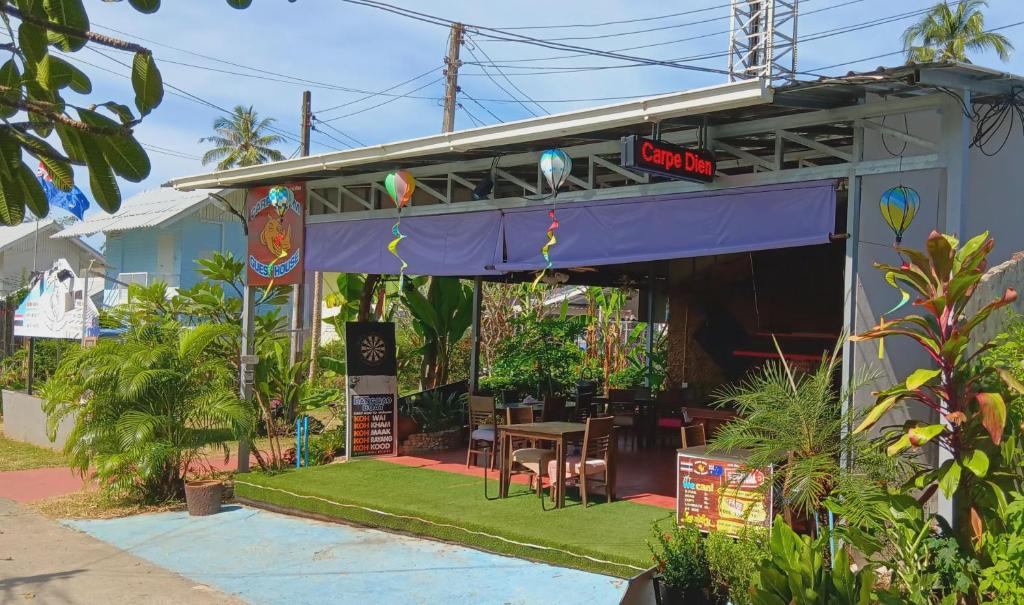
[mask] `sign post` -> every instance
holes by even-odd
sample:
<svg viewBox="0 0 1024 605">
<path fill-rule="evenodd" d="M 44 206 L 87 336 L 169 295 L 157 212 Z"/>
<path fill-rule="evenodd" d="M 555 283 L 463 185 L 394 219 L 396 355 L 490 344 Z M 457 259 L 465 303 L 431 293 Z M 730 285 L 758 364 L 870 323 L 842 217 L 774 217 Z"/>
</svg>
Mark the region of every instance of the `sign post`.
<svg viewBox="0 0 1024 605">
<path fill-rule="evenodd" d="M 394 456 L 398 455 L 397 424 L 397 365 L 395 345 L 395 324 L 388 322 L 346 322 L 346 346 L 347 368 L 346 459 L 369 457 Z"/>
</svg>

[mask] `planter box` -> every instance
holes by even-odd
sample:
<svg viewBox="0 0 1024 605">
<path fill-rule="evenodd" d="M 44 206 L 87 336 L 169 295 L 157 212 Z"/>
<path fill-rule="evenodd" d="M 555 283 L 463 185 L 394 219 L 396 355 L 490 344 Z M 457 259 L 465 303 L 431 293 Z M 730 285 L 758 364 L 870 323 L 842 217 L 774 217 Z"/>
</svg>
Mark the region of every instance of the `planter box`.
<svg viewBox="0 0 1024 605">
<path fill-rule="evenodd" d="M 464 431 L 461 427 L 433 433 L 416 433 L 409 436 L 402 444 L 402 452 L 406 454 L 446 451 L 457 449 L 465 445 Z"/>
<path fill-rule="evenodd" d="M 67 416 L 58 427 L 55 441 L 51 442 L 46 435 L 46 416 L 42 410 L 42 400 L 35 396 L 19 391 L 2 390 L 3 432 L 7 438 L 30 443 L 58 451 L 62 450 L 69 434 L 75 423 L 75 418 L 71 415 Z"/>
</svg>

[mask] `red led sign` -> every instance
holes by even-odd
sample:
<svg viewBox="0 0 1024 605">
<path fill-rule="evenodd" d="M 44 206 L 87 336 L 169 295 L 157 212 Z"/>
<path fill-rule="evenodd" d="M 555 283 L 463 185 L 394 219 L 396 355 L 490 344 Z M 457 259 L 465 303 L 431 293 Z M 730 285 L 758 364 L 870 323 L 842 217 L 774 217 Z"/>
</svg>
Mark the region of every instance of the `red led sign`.
<svg viewBox="0 0 1024 605">
<path fill-rule="evenodd" d="M 622 139 L 621 166 L 670 178 L 709 183 L 713 181 L 715 173 L 715 156 L 710 151 L 702 149 L 692 149 L 660 141 L 643 138 L 637 135 L 631 135 Z"/>
</svg>

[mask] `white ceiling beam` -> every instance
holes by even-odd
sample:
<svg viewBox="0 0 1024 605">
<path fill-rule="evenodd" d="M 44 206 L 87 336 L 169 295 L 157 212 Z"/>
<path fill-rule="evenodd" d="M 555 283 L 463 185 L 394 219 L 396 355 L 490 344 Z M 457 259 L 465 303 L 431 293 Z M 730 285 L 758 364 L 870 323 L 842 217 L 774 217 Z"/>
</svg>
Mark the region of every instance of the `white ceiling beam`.
<svg viewBox="0 0 1024 605">
<path fill-rule="evenodd" d="M 885 136 L 890 136 L 920 147 L 934 151 L 938 149 L 937 143 L 927 139 L 880 124 L 871 120 L 863 119 L 853 121 L 856 126 L 862 127 L 874 130 L 881 133 Z"/>
<path fill-rule="evenodd" d="M 638 173 L 628 169 L 624 168 L 595 155 L 589 156 L 591 174 L 593 171 L 593 166 L 596 165 L 612 171 L 628 179 L 638 183 L 646 183 L 649 177 L 645 174 Z"/>
<path fill-rule="evenodd" d="M 852 162 L 853 158 L 852 154 L 840 150 L 831 146 L 809 138 L 786 130 L 781 129 L 777 131 L 778 136 L 799 144 L 804 146 L 841 159 L 847 162 Z"/>
<path fill-rule="evenodd" d="M 372 202 L 366 199 L 343 186 L 337 186 L 338 191 L 344 196 L 358 203 L 366 208 L 371 210 L 373 209 Z"/>
<path fill-rule="evenodd" d="M 736 157 L 747 160 L 752 165 L 756 168 L 759 167 L 768 170 L 776 170 L 773 162 L 755 155 L 749 152 L 718 140 L 708 142 L 708 146 L 714 149 L 719 149 Z"/>
<path fill-rule="evenodd" d="M 309 191 L 310 199 L 314 199 L 335 212 L 341 212 L 340 205 L 339 205 L 331 201 L 316 190 L 311 188 L 307 190 Z M 369 208 L 368 204 L 366 207 Z"/>
<path fill-rule="evenodd" d="M 524 180 L 502 169 L 498 168 L 495 171 L 496 175 L 516 185 L 533 194 L 537 194 L 539 189 L 535 186 L 530 184 Z"/>
</svg>

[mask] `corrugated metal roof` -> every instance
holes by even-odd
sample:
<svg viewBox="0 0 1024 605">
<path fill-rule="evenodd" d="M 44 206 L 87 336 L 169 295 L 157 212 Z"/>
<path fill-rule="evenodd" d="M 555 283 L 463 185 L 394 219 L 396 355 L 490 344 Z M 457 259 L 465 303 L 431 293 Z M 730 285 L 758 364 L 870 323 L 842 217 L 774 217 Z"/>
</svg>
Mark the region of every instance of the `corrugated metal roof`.
<svg viewBox="0 0 1024 605">
<path fill-rule="evenodd" d="M 37 222 L 36 221 L 26 222 L 13 226 L 6 226 L 0 227 L 0 251 L 24 238 L 33 234 L 37 227 L 42 231 L 47 230 L 55 221 L 51 219 L 44 219 Z"/>
<path fill-rule="evenodd" d="M 193 210 L 210 200 L 211 190 L 199 190 L 188 192 L 180 192 L 168 186 L 141 192 L 123 201 L 120 209 L 114 214 L 99 212 L 88 217 L 83 221 L 76 223 L 53 235 L 60 238 L 123 231 L 158 226 L 182 214 Z"/>
</svg>

